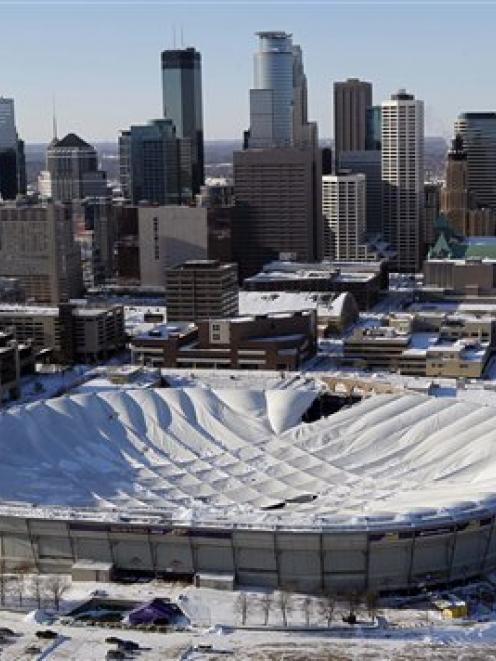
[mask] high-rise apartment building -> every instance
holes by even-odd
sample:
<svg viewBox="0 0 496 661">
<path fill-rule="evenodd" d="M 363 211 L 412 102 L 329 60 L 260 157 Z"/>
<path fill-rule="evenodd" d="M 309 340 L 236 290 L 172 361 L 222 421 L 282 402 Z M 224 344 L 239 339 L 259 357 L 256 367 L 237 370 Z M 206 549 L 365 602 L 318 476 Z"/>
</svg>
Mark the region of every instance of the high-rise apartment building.
<svg viewBox="0 0 496 661">
<path fill-rule="evenodd" d="M 104 197 L 108 195 L 106 173 L 98 169 L 98 155 L 95 148 L 73 133 L 69 133 L 62 139 L 54 138 L 47 148 L 46 165 L 46 170 L 49 174 L 52 200 L 67 203 L 89 197 Z"/>
<path fill-rule="evenodd" d="M 322 246 L 322 232 L 321 191 L 316 191 L 316 185 L 321 186 L 320 167 L 316 175 L 315 150 L 290 148 L 286 149 L 252 149 L 234 153 L 234 174 L 236 206 L 233 225 L 233 245 L 234 257 L 239 264 L 241 278 L 249 277 L 260 271 L 265 263 L 278 259 L 283 252 L 289 257 L 302 261 L 311 261 L 319 257 Z"/>
<path fill-rule="evenodd" d="M 14 100 L 0 96 L 0 199 L 7 200 L 14 200 L 18 194 L 24 194 L 26 191 L 26 179 L 24 145 L 23 141 L 19 139 L 16 127 L 15 119 Z"/>
<path fill-rule="evenodd" d="M 26 299 L 42 303 L 57 303 L 82 295 L 82 281 L 80 251 L 74 240 L 71 218 L 67 208 L 63 204 L 26 205 L 7 203 L 0 205 L 0 275 L 17 278 L 25 292 Z"/>
<path fill-rule="evenodd" d="M 482 207 L 490 207 L 496 211 L 496 112 L 469 112 L 460 114 L 455 124 L 455 133 L 461 136 L 466 153 L 467 167 L 467 187 L 475 199 L 475 203 Z"/>
<path fill-rule="evenodd" d="M 345 81 L 334 83 L 334 131 L 336 162 L 339 162 L 339 154 L 344 151 L 352 151 L 365 150 L 367 142 L 367 111 L 372 105 L 372 83 L 352 78 Z"/>
<path fill-rule="evenodd" d="M 221 263 L 215 260 L 189 260 L 166 271 L 166 285 L 167 317 L 168 321 L 198 321 L 204 319 L 214 319 L 229 318 L 237 315 L 239 303 L 238 296 L 239 289 L 237 264 Z"/>
<path fill-rule="evenodd" d="M 183 174 L 183 179 L 189 179 L 190 198 L 199 193 L 204 181 L 204 147 L 201 68 L 201 54 L 193 48 L 167 50 L 162 52 L 161 59 L 163 94 L 163 117 L 173 121 L 177 138 L 183 141 L 184 147 L 190 151 L 190 172 L 186 178 Z M 183 195 L 186 196 L 186 185 L 183 185 Z"/>
<path fill-rule="evenodd" d="M 392 267 L 402 272 L 413 272 L 419 269 L 419 246 L 424 204 L 424 115 L 423 102 L 414 98 L 404 90 L 399 90 L 391 99 L 382 103 L 382 167 L 384 236 L 386 240 L 397 253 Z"/>
<path fill-rule="evenodd" d="M 323 255 L 325 259 L 331 260 L 354 261 L 365 261 L 376 258 L 375 253 L 367 247 L 366 238 L 366 176 L 361 173 L 352 173 L 348 171 L 338 171 L 335 175 L 322 176 L 322 202 L 324 221 L 324 246 Z"/>
</svg>

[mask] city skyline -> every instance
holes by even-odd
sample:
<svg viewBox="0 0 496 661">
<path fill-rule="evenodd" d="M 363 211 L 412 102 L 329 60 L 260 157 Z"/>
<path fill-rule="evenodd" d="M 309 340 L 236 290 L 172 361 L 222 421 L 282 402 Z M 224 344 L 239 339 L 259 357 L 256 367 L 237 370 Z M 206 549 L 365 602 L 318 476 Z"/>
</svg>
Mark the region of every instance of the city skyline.
<svg viewBox="0 0 496 661">
<path fill-rule="evenodd" d="M 319 122 L 319 135 L 326 139 L 332 136 L 331 96 L 333 82 L 353 77 L 371 81 L 374 86 L 374 103 L 380 103 L 400 87 L 406 87 L 426 103 L 426 135 L 452 136 L 454 120 L 461 111 L 496 109 L 489 84 L 491 69 L 491 26 L 496 15 L 496 7 L 477 4 L 477 10 L 470 14 L 456 4 L 440 3 L 429 8 L 429 18 L 426 22 L 425 6 L 402 2 L 395 4 L 314 4 L 315 12 L 292 4 L 274 3 L 253 10 L 249 5 L 205 3 L 164 4 L 146 3 L 140 7 L 131 3 L 51 3 L 33 0 L 16 5 L 1 2 L 3 30 L 0 57 L 10 63 L 3 73 L 0 94 L 15 99 L 18 130 L 28 142 L 45 142 L 52 137 L 52 97 L 55 93 L 60 134 L 73 130 L 90 141 L 115 140 L 120 129 L 162 116 L 160 52 L 174 46 L 174 31 L 177 47 L 194 46 L 203 56 L 205 139 L 240 139 L 249 122 L 249 89 L 252 83 L 252 55 L 256 46 L 255 32 L 268 29 L 291 32 L 304 53 L 309 99 L 309 119 Z"/>
</svg>

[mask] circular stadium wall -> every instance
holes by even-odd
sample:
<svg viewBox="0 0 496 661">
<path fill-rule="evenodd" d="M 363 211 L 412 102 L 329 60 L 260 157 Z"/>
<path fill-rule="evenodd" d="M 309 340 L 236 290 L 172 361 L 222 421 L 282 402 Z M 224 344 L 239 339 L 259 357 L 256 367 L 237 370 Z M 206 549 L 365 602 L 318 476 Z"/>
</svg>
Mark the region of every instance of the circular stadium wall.
<svg viewBox="0 0 496 661">
<path fill-rule="evenodd" d="M 69 572 L 78 560 L 111 563 L 117 570 L 176 575 L 226 572 L 243 585 L 266 585 L 310 592 L 359 590 L 386 591 L 446 583 L 479 575 L 496 567 L 496 435 L 493 408 L 445 398 L 431 398 L 420 395 L 378 395 L 309 425 L 299 422 L 317 394 L 311 390 L 228 391 L 196 388 L 130 391 L 69 396 L 13 409 L 0 416 L 0 559 L 8 569 L 27 565 L 43 572 Z"/>
</svg>

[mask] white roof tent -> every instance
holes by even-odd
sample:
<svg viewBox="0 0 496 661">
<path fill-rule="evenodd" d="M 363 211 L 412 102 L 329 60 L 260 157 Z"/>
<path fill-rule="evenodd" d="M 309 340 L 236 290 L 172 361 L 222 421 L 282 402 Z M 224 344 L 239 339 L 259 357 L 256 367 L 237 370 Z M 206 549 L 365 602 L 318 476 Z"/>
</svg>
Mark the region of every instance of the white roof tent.
<svg viewBox="0 0 496 661">
<path fill-rule="evenodd" d="M 14 506 L 35 506 L 48 517 L 60 507 L 107 517 L 112 513 L 173 511 L 175 518 L 194 523 L 222 521 L 223 525 L 337 528 L 397 528 L 482 517 L 496 511 L 496 449 L 495 408 L 444 398 L 431 398 L 418 394 L 378 395 L 312 424 L 299 422 L 317 394 L 311 390 L 212 390 L 193 388 L 116 392 L 62 397 L 13 409 L 0 415 L 0 512 Z"/>
</svg>

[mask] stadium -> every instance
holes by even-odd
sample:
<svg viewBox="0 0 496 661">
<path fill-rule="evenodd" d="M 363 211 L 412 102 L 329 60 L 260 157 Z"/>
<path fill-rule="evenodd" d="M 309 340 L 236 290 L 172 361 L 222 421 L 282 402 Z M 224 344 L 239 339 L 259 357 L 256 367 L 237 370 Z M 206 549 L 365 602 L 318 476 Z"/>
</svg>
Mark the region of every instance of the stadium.
<svg viewBox="0 0 496 661">
<path fill-rule="evenodd" d="M 394 591 L 465 580 L 496 568 L 496 439 L 495 408 L 447 398 L 435 398 L 413 393 L 376 395 L 327 417 L 306 424 L 301 418 L 319 395 L 317 390 L 216 390 L 197 388 L 117 391 L 68 396 L 10 409 L 0 415 L 0 559 L 4 568 L 30 567 L 41 572 L 71 572 L 77 563 L 104 563 L 117 571 L 158 575 L 231 577 L 238 585 L 280 587 L 300 591 Z"/>
</svg>

